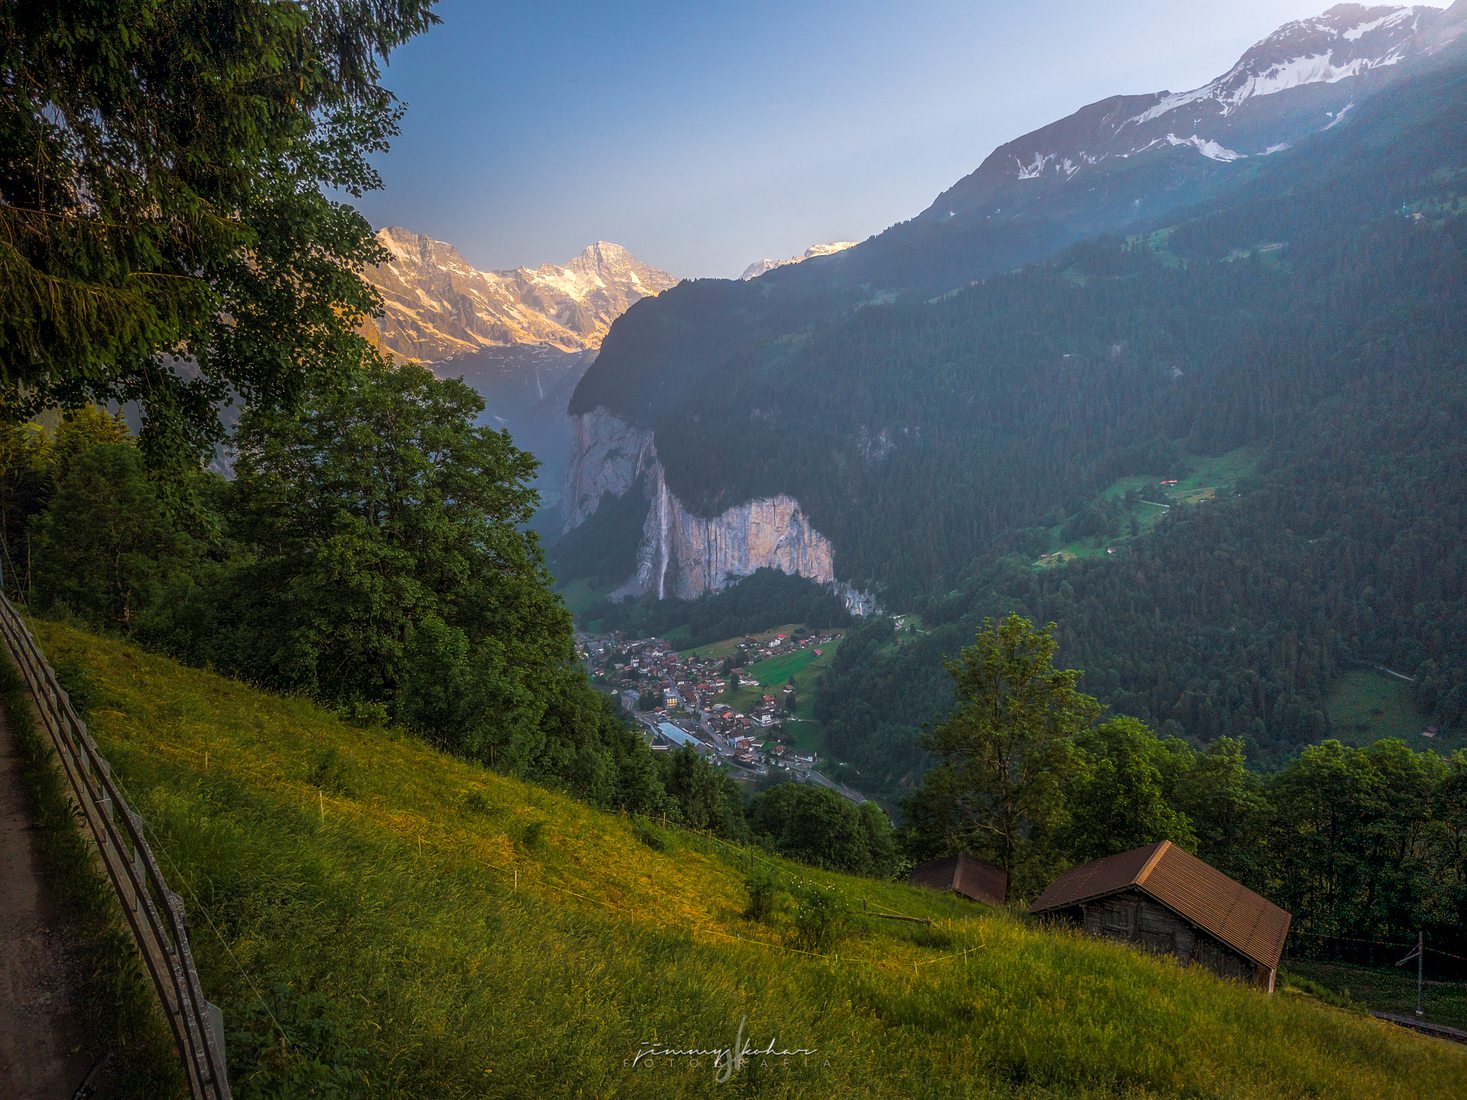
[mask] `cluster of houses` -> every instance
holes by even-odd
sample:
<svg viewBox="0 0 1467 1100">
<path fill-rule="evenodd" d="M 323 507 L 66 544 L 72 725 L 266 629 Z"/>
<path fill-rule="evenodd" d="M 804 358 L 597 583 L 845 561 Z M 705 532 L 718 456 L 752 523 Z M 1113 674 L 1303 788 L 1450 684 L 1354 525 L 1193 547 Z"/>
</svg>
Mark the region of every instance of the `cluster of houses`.
<svg viewBox="0 0 1467 1100">
<path fill-rule="evenodd" d="M 604 638 L 582 639 L 582 651 L 595 682 L 618 695 L 625 709 L 640 720 L 654 749 L 667 750 L 687 746 L 711 758 L 734 764 L 758 776 L 777 768 L 806 776 L 816 767 L 816 753 L 796 748 L 784 727 L 794 705 L 794 689 L 788 685 L 767 688 L 741 711 L 721 698 L 738 685 L 751 683 L 747 669 L 757 662 L 796 651 L 813 649 L 815 656 L 840 636 L 834 633 L 778 634 L 765 638 L 747 638 L 722 660 L 682 655 L 664 640 L 627 638 L 614 634 Z"/>
</svg>

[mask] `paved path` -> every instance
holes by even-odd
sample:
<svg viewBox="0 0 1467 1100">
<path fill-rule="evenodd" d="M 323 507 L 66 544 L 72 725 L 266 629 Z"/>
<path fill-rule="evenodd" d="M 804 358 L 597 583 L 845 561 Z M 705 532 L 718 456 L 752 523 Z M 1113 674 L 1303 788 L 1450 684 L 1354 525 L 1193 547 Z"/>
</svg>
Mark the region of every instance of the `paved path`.
<svg viewBox="0 0 1467 1100">
<path fill-rule="evenodd" d="M 1371 1014 L 1380 1019 L 1433 1036 L 1460 1043 L 1467 1043 L 1467 1030 L 1461 1029 L 1417 1019 L 1413 1016 L 1400 1013 L 1375 1011 Z"/>
<path fill-rule="evenodd" d="M 23 778 L 24 762 L 4 714 L 0 711 L 0 1100 L 64 1100 L 71 1097 L 97 1056 L 95 1041 L 87 1033 L 78 1002 L 76 974 L 57 909 L 42 877 L 41 837 L 32 821 L 32 804 Z"/>
</svg>

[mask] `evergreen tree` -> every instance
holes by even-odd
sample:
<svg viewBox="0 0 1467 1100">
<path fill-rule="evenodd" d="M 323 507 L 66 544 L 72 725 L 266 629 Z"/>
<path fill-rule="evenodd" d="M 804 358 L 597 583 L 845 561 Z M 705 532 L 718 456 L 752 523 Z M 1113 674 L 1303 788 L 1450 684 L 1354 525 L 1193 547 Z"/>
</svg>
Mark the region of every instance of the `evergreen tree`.
<svg viewBox="0 0 1467 1100">
<path fill-rule="evenodd" d="M 35 574 L 34 596 L 38 609 L 68 609 L 102 626 L 130 632 L 141 614 L 150 608 L 170 579 L 183 567 L 185 544 L 146 473 L 138 449 L 128 443 L 104 443 L 71 456 L 52 501 L 38 519 L 34 536 Z"/>
<path fill-rule="evenodd" d="M 141 0 L 84 4 L 39 1 L 0 5 L 0 400 L 0 417 L 19 423 L 46 407 L 136 399 L 146 413 L 145 443 L 170 456 L 198 448 L 219 434 L 215 403 L 231 395 L 265 405 L 291 403 L 312 374 L 329 375 L 361 362 L 370 350 L 354 330 L 377 300 L 358 274 L 363 263 L 380 257 L 367 222 L 328 191 L 358 195 L 380 183 L 367 158 L 395 132 L 399 109 L 377 78 L 386 53 L 434 23 L 430 0 L 228 0 Z"/>
</svg>

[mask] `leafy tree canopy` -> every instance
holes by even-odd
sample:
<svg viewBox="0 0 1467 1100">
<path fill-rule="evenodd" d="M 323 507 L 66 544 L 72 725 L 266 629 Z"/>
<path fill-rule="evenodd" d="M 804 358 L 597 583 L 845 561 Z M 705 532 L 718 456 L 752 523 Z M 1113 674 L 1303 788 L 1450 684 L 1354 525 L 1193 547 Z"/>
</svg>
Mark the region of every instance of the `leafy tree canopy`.
<svg viewBox="0 0 1467 1100">
<path fill-rule="evenodd" d="M 380 184 L 365 155 L 385 147 L 400 114 L 393 98 L 378 82 L 381 58 L 435 21 L 429 0 L 122 0 L 101 5 L 37 0 L 0 6 L 0 418 L 22 422 L 44 407 L 137 400 L 148 418 L 143 440 L 160 456 L 197 450 L 218 435 L 217 403 L 233 394 L 264 405 L 285 405 L 298 398 L 313 371 L 359 364 L 372 353 L 355 328 L 377 303 L 358 271 L 379 254 L 368 224 L 349 205 L 326 196 L 331 188 L 354 196 Z"/>
<path fill-rule="evenodd" d="M 997 624 L 987 619 L 974 644 L 964 648 L 957 661 L 947 662 L 959 700 L 952 714 L 928 737 L 927 746 L 937 760 L 927 795 L 942 803 L 934 820 L 947 828 L 949 843 L 992 859 L 1009 874 L 1011 891 L 1016 870 L 1026 867 L 1039 848 L 1038 839 L 1065 821 L 1064 784 L 1075 764 L 1074 739 L 1101 714 L 1100 703 L 1076 689 L 1078 671 L 1054 668 L 1053 624 L 1041 629 L 1015 613 Z"/>
</svg>

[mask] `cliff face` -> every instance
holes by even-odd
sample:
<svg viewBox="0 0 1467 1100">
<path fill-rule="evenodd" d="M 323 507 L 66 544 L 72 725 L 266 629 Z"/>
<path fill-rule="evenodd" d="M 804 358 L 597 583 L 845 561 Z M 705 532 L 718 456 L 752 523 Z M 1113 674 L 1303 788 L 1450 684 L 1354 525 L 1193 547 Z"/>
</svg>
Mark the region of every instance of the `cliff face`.
<svg viewBox="0 0 1467 1100">
<path fill-rule="evenodd" d="M 572 451 L 563 503 L 567 529 L 578 526 L 597 510 L 604 496 L 617 497 L 629 491 L 646 469 L 657 462 L 651 433 L 635 426 L 602 408 L 597 408 L 586 414 L 572 417 Z"/>
<path fill-rule="evenodd" d="M 638 553 L 637 574 L 638 589 L 663 597 L 690 599 L 725 588 L 731 581 L 765 567 L 824 583 L 833 583 L 833 548 L 828 539 L 813 528 L 794 499 L 785 495 L 749 501 L 708 519 L 689 512 L 667 488 L 661 465 L 655 459 L 648 469 L 646 485 L 651 504 Z"/>
<path fill-rule="evenodd" d="M 637 554 L 635 580 L 628 588 L 640 593 L 654 593 L 660 598 L 693 598 L 725 588 L 728 584 L 761 568 L 771 568 L 837 587 L 853 608 L 864 607 L 860 594 L 835 585 L 832 543 L 811 525 L 797 500 L 784 494 L 745 502 L 710 518 L 691 512 L 668 488 L 651 433 L 599 408 L 575 418 L 574 449 L 564 498 L 569 527 L 577 526 L 595 512 L 604 496 L 619 496 L 640 484 L 650 504 Z"/>
</svg>

